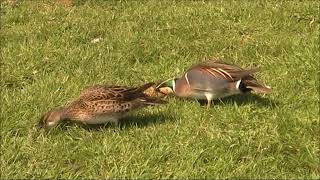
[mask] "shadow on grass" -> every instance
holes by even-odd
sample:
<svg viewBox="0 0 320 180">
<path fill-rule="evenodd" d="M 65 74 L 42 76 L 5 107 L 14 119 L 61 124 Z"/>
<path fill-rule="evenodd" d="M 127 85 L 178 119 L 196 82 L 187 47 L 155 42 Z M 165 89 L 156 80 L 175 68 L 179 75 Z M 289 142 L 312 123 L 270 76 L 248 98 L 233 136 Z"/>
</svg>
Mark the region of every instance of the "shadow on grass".
<svg viewBox="0 0 320 180">
<path fill-rule="evenodd" d="M 171 121 L 173 118 L 174 117 L 170 114 L 162 112 L 155 114 L 147 114 L 141 115 L 141 114 L 134 116 L 129 116 L 125 118 L 121 119 L 120 123 L 119 123 L 121 128 L 129 128 L 133 126 L 138 127 L 143 127 L 148 126 L 152 124 L 161 124 L 166 122 L 167 121 Z"/>
<path fill-rule="evenodd" d="M 220 100 L 216 100 L 212 103 L 215 104 L 211 107 L 215 107 L 213 106 L 215 105 L 234 104 L 235 103 L 240 106 L 242 105 L 251 104 L 256 105 L 260 107 L 268 107 L 273 108 L 280 104 L 278 103 L 280 102 L 263 97 L 260 95 L 255 94 L 251 94 L 247 93 L 249 94 L 237 95 L 231 96 L 223 98 Z M 200 102 L 199 100 L 200 105 L 205 106 L 207 103 L 206 99 L 205 101 L 201 100 Z"/>
</svg>

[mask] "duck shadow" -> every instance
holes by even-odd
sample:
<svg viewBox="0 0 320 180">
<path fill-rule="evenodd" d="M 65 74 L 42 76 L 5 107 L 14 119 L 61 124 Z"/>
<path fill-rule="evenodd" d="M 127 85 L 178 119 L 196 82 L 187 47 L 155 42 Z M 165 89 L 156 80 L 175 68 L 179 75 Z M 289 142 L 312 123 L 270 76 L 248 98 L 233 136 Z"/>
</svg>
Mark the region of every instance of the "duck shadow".
<svg viewBox="0 0 320 180">
<path fill-rule="evenodd" d="M 217 105 L 234 104 L 235 103 L 240 106 L 243 105 L 252 104 L 256 105 L 260 107 L 266 107 L 275 108 L 279 103 L 278 101 L 272 100 L 268 98 L 262 97 L 261 95 L 253 94 L 244 94 L 242 95 L 236 95 L 223 98 L 219 100 L 215 100 L 213 103 L 214 105 L 210 107 Z M 204 106 L 207 104 L 206 100 L 204 101 L 197 101 L 201 104 L 200 105 Z"/>
<path fill-rule="evenodd" d="M 156 114 L 141 114 L 133 116 L 129 116 L 124 118 L 120 120 L 119 124 L 121 128 L 129 128 L 133 126 L 138 127 L 144 127 L 148 126 L 152 124 L 160 124 L 164 123 L 168 121 L 172 121 L 173 120 L 173 116 L 169 113 L 158 113 Z"/>
</svg>

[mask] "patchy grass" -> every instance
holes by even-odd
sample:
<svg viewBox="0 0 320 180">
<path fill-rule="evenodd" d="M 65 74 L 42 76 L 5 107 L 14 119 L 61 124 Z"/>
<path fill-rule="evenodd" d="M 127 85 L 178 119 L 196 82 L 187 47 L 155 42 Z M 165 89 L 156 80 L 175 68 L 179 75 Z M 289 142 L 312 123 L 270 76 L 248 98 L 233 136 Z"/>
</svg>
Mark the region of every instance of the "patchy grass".
<svg viewBox="0 0 320 180">
<path fill-rule="evenodd" d="M 1 179 L 6 178 L 167 178 L 315 178 L 320 178 L 319 143 L 319 3 L 315 1 L 182 1 L 83 1 L 77 0 L 71 5 L 63 5 L 49 1 L 18 1 L 14 6 L 5 2 L 1 2 Z M 56 106 L 64 104 L 76 96 L 86 86 L 98 83 L 106 83 L 128 85 L 139 85 L 146 82 L 178 76 L 192 64 L 200 61 L 206 57 L 219 57 L 244 67 L 260 66 L 261 72 L 257 75 L 260 80 L 273 88 L 274 92 L 264 97 L 251 95 L 230 97 L 216 102 L 214 107 L 208 110 L 195 102 L 168 97 L 169 105 L 147 108 L 139 111 L 126 118 L 120 127 L 108 126 L 90 129 L 74 125 L 65 124 L 48 131 L 39 130 L 34 127 L 42 113 Z M 95 38 L 99 38 L 100 42 L 92 43 Z"/>
</svg>

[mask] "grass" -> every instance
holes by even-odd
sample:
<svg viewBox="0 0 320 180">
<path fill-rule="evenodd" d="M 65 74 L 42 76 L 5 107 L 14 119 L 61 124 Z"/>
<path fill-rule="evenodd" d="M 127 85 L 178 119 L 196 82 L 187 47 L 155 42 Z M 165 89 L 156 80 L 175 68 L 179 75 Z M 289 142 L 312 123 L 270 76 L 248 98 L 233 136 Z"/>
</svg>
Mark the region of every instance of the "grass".
<svg viewBox="0 0 320 180">
<path fill-rule="evenodd" d="M 19 1 L 13 6 L 1 1 L 1 175 L 1 179 L 14 178 L 202 178 L 279 178 L 283 179 L 296 178 L 320 178 L 319 111 L 319 3 L 315 1 L 124 1 L 78 1 L 73 2 L 73 6 L 63 6 L 51 1 Z M 259 66 L 261 70 L 256 77 L 273 88 L 273 93 L 265 96 L 248 95 L 231 97 L 215 102 L 215 106 L 207 110 L 196 102 L 170 97 L 168 105 L 148 108 L 136 112 L 126 119 L 121 126 L 105 126 L 91 129 L 69 124 L 62 125 L 48 131 L 39 130 L 34 127 L 42 113 L 56 106 L 63 105 L 73 98 L 77 97 L 84 87 L 99 83 L 106 83 L 133 86 L 157 80 L 181 75 L 190 65 L 210 57 L 219 57 L 243 67 Z M 96 43 L 90 43 L 95 38 L 102 38 Z"/>
</svg>

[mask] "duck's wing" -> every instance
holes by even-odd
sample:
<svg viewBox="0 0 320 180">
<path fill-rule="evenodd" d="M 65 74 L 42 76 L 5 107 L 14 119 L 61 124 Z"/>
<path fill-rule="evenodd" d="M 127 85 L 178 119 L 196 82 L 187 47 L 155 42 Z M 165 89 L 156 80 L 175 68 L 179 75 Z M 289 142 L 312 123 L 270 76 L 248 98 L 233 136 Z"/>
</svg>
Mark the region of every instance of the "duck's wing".
<svg viewBox="0 0 320 180">
<path fill-rule="evenodd" d="M 101 85 L 97 85 L 89 87 L 82 91 L 80 95 L 80 99 L 82 99 L 86 101 L 103 100 L 113 99 L 114 100 L 130 101 L 139 98 L 152 96 L 148 94 L 147 90 L 151 88 L 156 84 L 152 83 L 147 83 L 143 85 L 138 87 L 117 86 Z"/>
<path fill-rule="evenodd" d="M 74 102 L 69 106 L 67 107 L 66 112 L 66 119 L 83 122 L 90 121 L 100 116 L 110 116 L 110 117 L 114 116 L 123 115 L 128 111 L 133 108 L 132 104 L 127 102 L 127 103 L 116 100 L 109 99 L 107 100 L 95 100 L 87 101 L 83 99 L 78 99 L 78 100 Z"/>
<path fill-rule="evenodd" d="M 214 78 L 221 79 L 221 78 L 229 82 L 234 82 L 244 78 L 253 78 L 253 74 L 258 70 L 257 68 L 246 70 L 243 69 L 238 66 L 226 63 L 222 61 L 216 60 L 212 60 L 208 61 L 202 62 L 191 67 L 186 73 L 191 72 L 189 71 L 195 70 L 202 71 L 204 76 L 206 76 L 209 78 Z"/>
<path fill-rule="evenodd" d="M 150 97 L 146 97 L 144 98 L 140 98 L 130 101 L 119 100 L 113 99 L 104 99 L 87 101 L 83 99 L 79 99 L 79 100 L 73 102 L 71 105 L 66 108 L 67 119 L 71 119 L 75 120 L 82 121 L 88 120 L 98 116 L 119 115 L 123 115 L 128 112 L 128 111 L 147 106 L 151 105 L 162 104 L 166 103 L 167 102 L 160 99 Z"/>
<path fill-rule="evenodd" d="M 127 91 L 129 88 L 125 86 L 99 85 L 95 85 L 84 89 L 80 94 L 80 96 L 79 98 L 84 100 L 87 101 L 91 101 L 105 99 L 119 99 L 123 98 L 123 96 L 122 92 Z"/>
<path fill-rule="evenodd" d="M 230 82 L 234 82 L 239 80 L 241 79 L 243 84 L 244 84 L 246 89 L 250 89 L 257 93 L 268 93 L 272 92 L 271 88 L 267 86 L 260 84 L 253 76 L 254 73 L 258 71 L 258 68 L 248 69 L 250 70 L 245 70 L 238 66 L 231 64 L 218 60 L 210 60 L 212 61 L 207 61 L 199 64 L 194 67 L 196 69 L 200 69 L 203 71 L 205 71 L 215 77 L 222 77 Z"/>
</svg>

